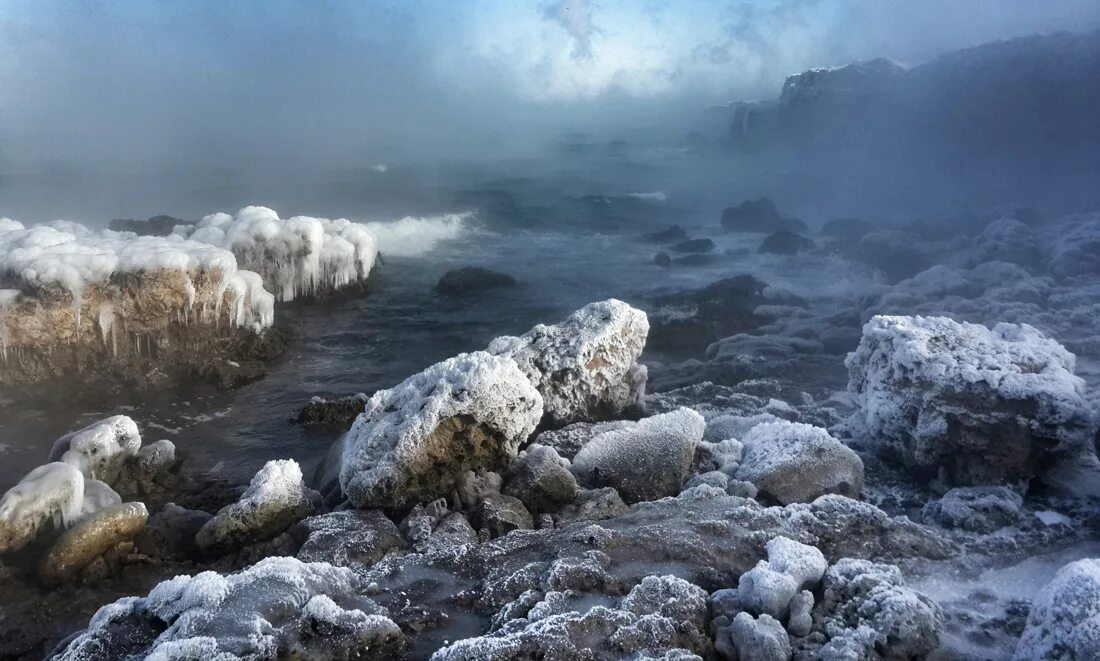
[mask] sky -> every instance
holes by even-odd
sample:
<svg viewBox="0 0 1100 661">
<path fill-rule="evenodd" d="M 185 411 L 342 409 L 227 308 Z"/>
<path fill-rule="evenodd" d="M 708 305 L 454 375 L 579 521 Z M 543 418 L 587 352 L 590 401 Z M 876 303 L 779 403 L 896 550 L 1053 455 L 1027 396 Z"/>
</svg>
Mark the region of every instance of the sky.
<svg viewBox="0 0 1100 661">
<path fill-rule="evenodd" d="M 719 102 L 776 96 L 785 76 L 805 69 L 885 56 L 906 63 L 920 63 L 944 51 L 1030 33 L 1100 28 L 1100 3 L 1095 0 L 465 0 L 347 1 L 267 0 L 262 2 L 211 0 L 0 0 L 0 174 L 48 169 L 140 172 L 152 169 L 245 167 L 250 163 L 295 159 L 322 167 L 349 167 L 393 159 L 492 153 L 513 142 L 535 143 L 544 136 L 578 127 L 592 130 L 675 120 Z"/>
</svg>

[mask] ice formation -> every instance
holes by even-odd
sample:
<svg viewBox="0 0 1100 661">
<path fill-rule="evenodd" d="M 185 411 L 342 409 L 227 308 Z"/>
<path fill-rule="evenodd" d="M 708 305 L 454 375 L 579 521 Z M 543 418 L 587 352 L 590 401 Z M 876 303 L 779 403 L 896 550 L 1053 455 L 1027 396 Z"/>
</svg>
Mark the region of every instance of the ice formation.
<svg viewBox="0 0 1100 661">
<path fill-rule="evenodd" d="M 1084 380 L 1074 375 L 1075 357 L 1058 343 L 1028 325 L 998 324 L 993 329 L 940 317 L 875 316 L 866 324 L 860 346 L 845 360 L 849 370 L 849 392 L 858 409 L 852 421 L 867 432 L 870 439 L 911 465 L 925 470 L 943 468 L 949 481 L 978 484 L 1031 476 L 1045 457 L 1070 454 L 1091 444 L 1095 429 L 1092 411 L 1084 397 Z"/>
<path fill-rule="evenodd" d="M 356 505 L 400 508 L 451 494 L 457 479 L 467 470 L 490 470 L 502 468 L 517 454 L 519 446 L 533 431 L 542 413 L 542 397 L 512 360 L 479 352 L 460 355 L 432 366 L 391 389 L 377 392 L 372 396 L 344 439 L 339 479 L 344 493 Z"/>
<path fill-rule="evenodd" d="M 136 423 L 126 415 L 117 415 L 94 423 L 82 429 L 66 434 L 55 441 L 49 457 L 50 461 L 60 461 L 74 466 L 87 478 L 113 484 L 127 459 L 136 456 L 141 448 L 142 441 Z"/>
<path fill-rule="evenodd" d="M 176 231 L 180 236 L 231 251 L 240 263 L 259 274 L 281 301 L 290 301 L 300 297 L 328 293 L 365 280 L 375 264 L 378 248 L 374 234 L 364 225 L 344 219 L 334 220 L 304 216 L 281 219 L 274 210 L 260 206 L 251 206 L 240 209 L 234 217 L 223 212 L 206 216 L 197 225 L 177 227 Z"/>
<path fill-rule="evenodd" d="M 1100 651 L 1100 559 L 1084 559 L 1069 564 L 1062 568 L 1034 600 L 1025 629 L 1016 649 L 1014 658 L 1018 661 L 1063 661 L 1095 659 Z"/>
<path fill-rule="evenodd" d="M 29 473 L 15 486 L 6 492 L 0 501 L 0 553 L 18 550 L 33 540 L 47 522 L 52 522 L 55 528 L 68 527 L 80 517 L 84 504 L 84 476 L 75 468 L 65 463 L 53 462 L 36 468 Z"/>
</svg>

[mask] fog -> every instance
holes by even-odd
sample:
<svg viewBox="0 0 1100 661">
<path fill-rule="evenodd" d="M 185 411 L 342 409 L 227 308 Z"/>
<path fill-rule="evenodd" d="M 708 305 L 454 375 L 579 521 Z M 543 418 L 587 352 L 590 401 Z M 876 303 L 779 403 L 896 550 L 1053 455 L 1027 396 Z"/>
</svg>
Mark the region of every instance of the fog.
<svg viewBox="0 0 1100 661">
<path fill-rule="evenodd" d="M 703 108 L 732 101 L 775 98 L 786 76 L 810 68 L 885 56 L 906 65 L 924 63 L 942 52 L 999 39 L 1058 30 L 1084 31 L 1100 26 L 1100 8 L 1093 0 L 1027 1 L 840 2 L 831 0 L 777 0 L 770 2 L 624 2 L 577 0 L 546 2 L 276 2 L 254 3 L 192 2 L 130 3 L 2 0 L 0 10 L 0 193 L 6 200 L 5 213 L 37 221 L 63 216 L 97 223 L 112 215 L 147 215 L 161 211 L 196 214 L 212 205 L 286 191 L 286 183 L 320 182 L 345 172 L 416 163 L 421 176 L 429 165 L 556 158 L 561 136 L 573 131 L 607 140 L 639 135 L 675 140 L 696 127 Z M 236 192 L 221 197 L 209 191 L 227 186 Z"/>
</svg>

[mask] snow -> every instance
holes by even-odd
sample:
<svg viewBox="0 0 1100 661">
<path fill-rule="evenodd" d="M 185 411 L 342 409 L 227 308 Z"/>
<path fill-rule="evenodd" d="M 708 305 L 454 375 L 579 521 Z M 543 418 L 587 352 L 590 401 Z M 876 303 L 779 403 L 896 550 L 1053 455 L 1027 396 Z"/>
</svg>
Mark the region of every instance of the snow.
<svg viewBox="0 0 1100 661">
<path fill-rule="evenodd" d="M 0 552 L 9 552 L 18 550 L 33 540 L 46 522 L 52 522 L 55 528 L 68 527 L 80 517 L 84 502 L 84 478 L 80 471 L 66 463 L 54 462 L 38 467 L 31 471 L 16 485 L 6 492 L 0 500 Z"/>
<path fill-rule="evenodd" d="M 476 351 L 440 362 L 413 376 L 393 388 L 374 393 L 345 437 L 339 477 L 342 490 L 356 504 L 413 505 L 415 500 L 449 496 L 456 480 L 467 470 L 501 468 L 516 455 L 520 444 L 533 432 L 542 414 L 542 397 L 512 360 Z"/>
<path fill-rule="evenodd" d="M 1046 660 L 1071 661 L 1075 659 L 1095 659 L 1100 647 L 1100 559 L 1083 559 L 1069 564 L 1059 570 L 1052 581 L 1042 589 L 1033 602 L 1026 627 L 1016 649 L 1014 658 L 1019 661 Z"/>
<path fill-rule="evenodd" d="M 110 484 L 116 480 L 123 465 L 128 458 L 136 456 L 141 447 L 142 441 L 136 423 L 126 415 L 117 415 L 93 423 L 81 429 L 64 435 L 55 441 L 50 453 L 50 461 L 60 461 L 76 467 L 86 478 L 100 480 Z"/>
</svg>

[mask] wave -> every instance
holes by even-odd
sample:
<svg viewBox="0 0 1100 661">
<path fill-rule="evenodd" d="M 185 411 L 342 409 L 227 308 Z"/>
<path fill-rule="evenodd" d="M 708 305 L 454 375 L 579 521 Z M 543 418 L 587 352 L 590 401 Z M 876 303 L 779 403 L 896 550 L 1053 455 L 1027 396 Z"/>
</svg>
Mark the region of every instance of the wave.
<svg viewBox="0 0 1100 661">
<path fill-rule="evenodd" d="M 651 192 L 642 192 L 628 193 L 627 196 L 643 200 L 657 202 L 663 202 L 667 201 L 667 195 L 662 191 L 655 191 Z"/>
<path fill-rule="evenodd" d="M 420 217 L 409 216 L 393 221 L 366 223 L 377 239 L 380 251 L 387 256 L 416 257 L 424 255 L 436 247 L 440 242 L 454 239 L 460 236 L 465 229 L 467 220 L 473 216 L 473 212 L 462 212 Z"/>
</svg>

